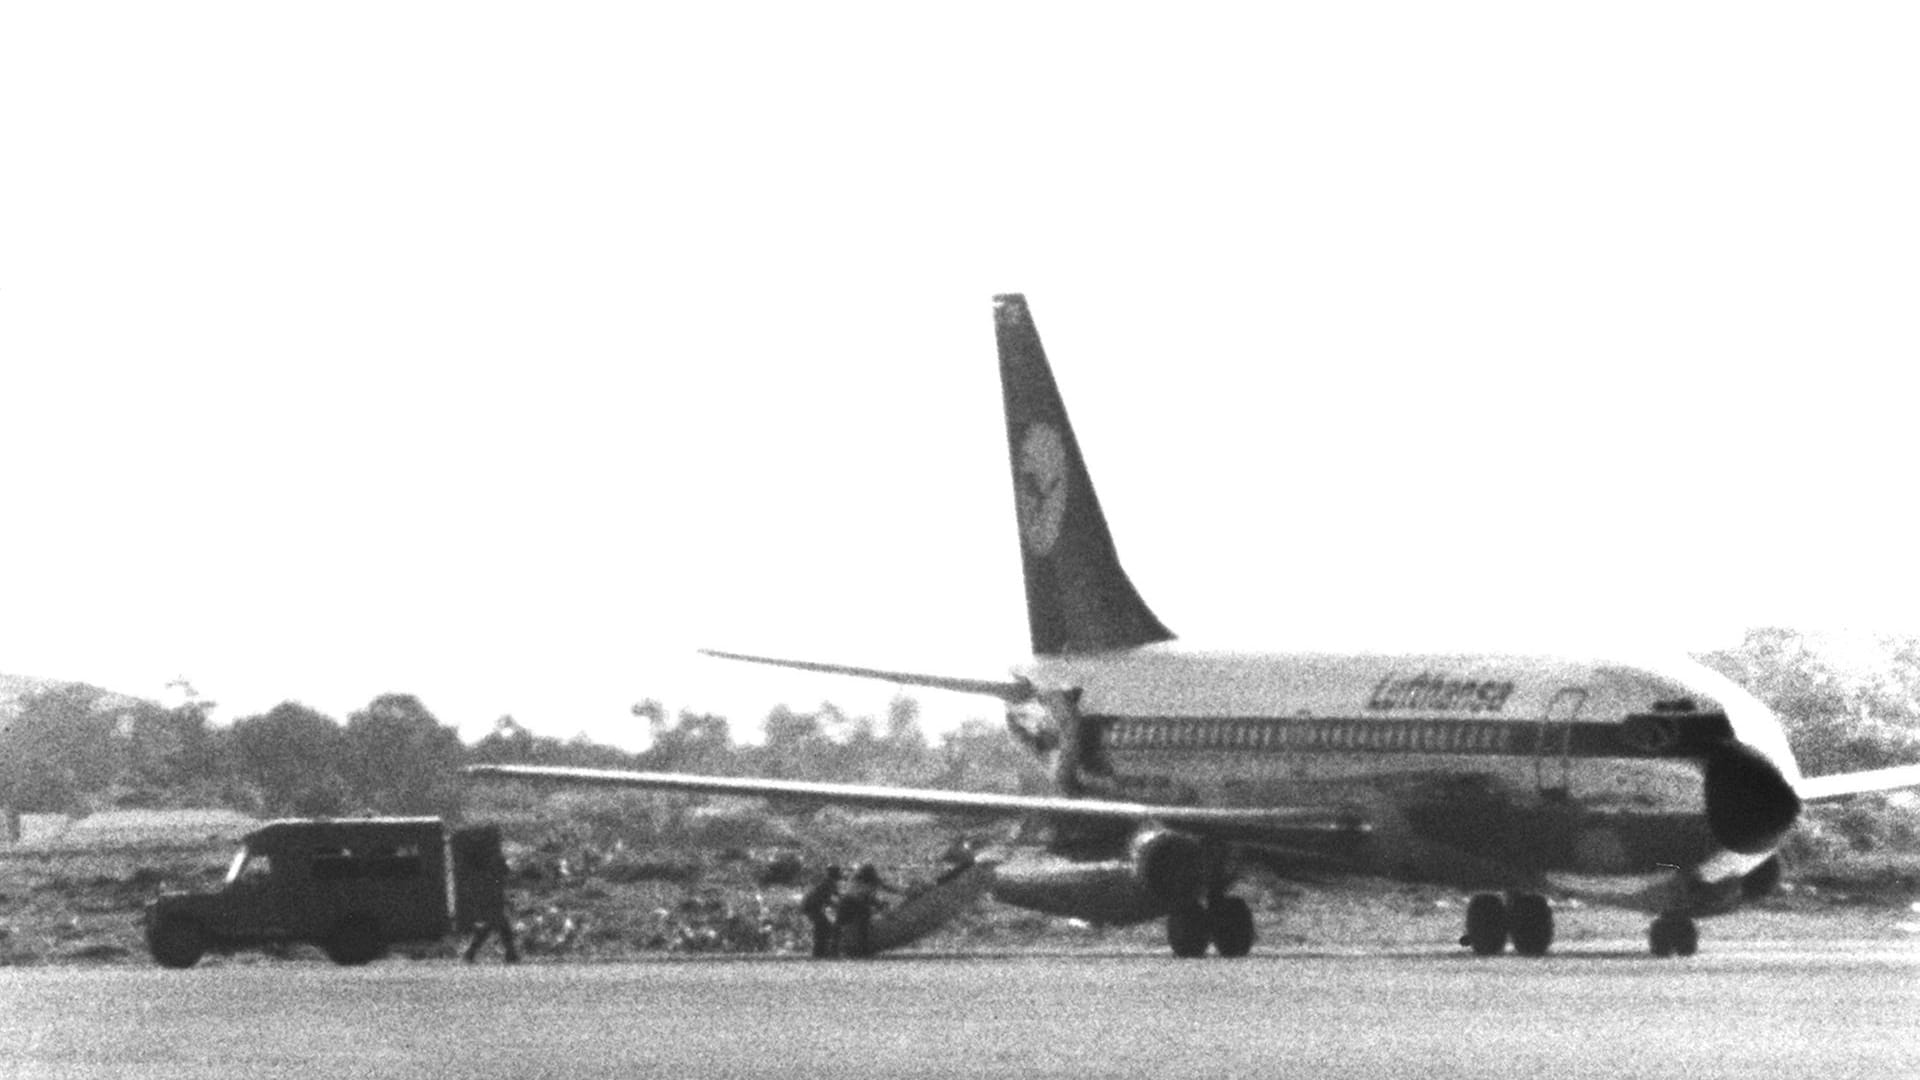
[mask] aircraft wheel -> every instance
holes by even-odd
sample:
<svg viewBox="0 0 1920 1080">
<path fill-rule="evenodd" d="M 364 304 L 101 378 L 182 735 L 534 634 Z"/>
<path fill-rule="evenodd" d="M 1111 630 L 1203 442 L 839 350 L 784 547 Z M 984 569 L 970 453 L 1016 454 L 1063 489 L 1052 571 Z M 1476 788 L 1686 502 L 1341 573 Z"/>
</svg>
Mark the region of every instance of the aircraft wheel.
<svg viewBox="0 0 1920 1080">
<path fill-rule="evenodd" d="M 1503 898 L 1495 894 L 1477 894 L 1470 900 L 1466 914 L 1466 932 L 1459 943 L 1470 947 L 1476 955 L 1489 956 L 1503 952 L 1507 944 L 1509 925 L 1507 906 Z"/>
<path fill-rule="evenodd" d="M 1208 919 L 1213 944 L 1220 956 L 1230 958 L 1245 957 L 1251 950 L 1255 936 L 1252 913 L 1248 904 L 1243 898 L 1230 896 L 1221 898 L 1209 908 Z"/>
<path fill-rule="evenodd" d="M 1209 944 L 1209 923 L 1206 910 L 1199 902 L 1190 900 L 1177 904 L 1169 914 L 1167 920 L 1167 940 L 1175 956 L 1183 958 L 1203 957 Z"/>
<path fill-rule="evenodd" d="M 377 924 L 369 918 L 349 916 L 335 925 L 322 943 L 323 950 L 334 963 L 344 966 L 357 966 L 366 964 L 379 957 L 385 947 Z"/>
<path fill-rule="evenodd" d="M 1676 948 L 1677 954 L 1682 957 L 1690 957 L 1696 954 L 1698 947 L 1698 931 L 1697 926 L 1691 918 L 1683 918 L 1679 924 Z"/>
<path fill-rule="evenodd" d="M 1692 918 L 1681 914 L 1667 914 L 1656 918 L 1649 927 L 1649 943 L 1652 954 L 1658 957 L 1682 956 L 1687 957 L 1696 954 L 1698 946 L 1698 932 L 1696 923 Z"/>
<path fill-rule="evenodd" d="M 185 918 L 172 917 L 164 919 L 149 929 L 146 936 L 150 953 L 161 966 L 174 969 L 183 969 L 193 967 L 205 952 L 206 944 L 204 935 L 197 924 Z"/>
<path fill-rule="evenodd" d="M 1554 934 L 1553 915 L 1546 898 L 1538 894 L 1526 893 L 1513 896 L 1508 908 L 1508 920 L 1511 940 L 1516 953 L 1525 956 L 1544 956 L 1550 948 Z"/>
</svg>

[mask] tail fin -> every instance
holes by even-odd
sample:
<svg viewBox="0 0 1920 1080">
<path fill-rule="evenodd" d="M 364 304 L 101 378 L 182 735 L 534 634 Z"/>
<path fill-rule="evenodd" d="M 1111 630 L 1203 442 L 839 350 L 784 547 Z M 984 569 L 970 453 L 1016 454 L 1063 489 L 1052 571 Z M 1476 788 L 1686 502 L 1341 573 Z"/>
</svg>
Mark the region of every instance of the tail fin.
<svg viewBox="0 0 1920 1080">
<path fill-rule="evenodd" d="M 1032 642 L 1035 655 L 1094 652 L 1133 647 L 1166 640 L 1174 636 L 1147 607 L 1122 568 L 1023 295 L 1009 294 L 995 297 L 995 319 Z"/>
</svg>

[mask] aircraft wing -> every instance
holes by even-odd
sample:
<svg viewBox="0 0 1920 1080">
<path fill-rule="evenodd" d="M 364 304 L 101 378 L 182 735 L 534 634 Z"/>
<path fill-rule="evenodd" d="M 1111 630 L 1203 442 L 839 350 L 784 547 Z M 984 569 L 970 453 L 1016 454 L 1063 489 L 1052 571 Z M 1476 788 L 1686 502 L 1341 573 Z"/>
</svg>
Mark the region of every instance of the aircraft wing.
<svg viewBox="0 0 1920 1080">
<path fill-rule="evenodd" d="M 1366 822 L 1352 809 L 1341 807 L 1212 807 L 1152 804 L 1052 796 L 1014 795 L 866 785 L 547 766 L 479 765 L 466 768 L 473 777 L 637 788 L 691 794 L 800 799 L 879 809 L 1008 816 L 1037 815 L 1069 819 L 1155 823 L 1221 839 L 1254 842 L 1346 836 L 1357 838 L 1369 831 Z"/>
<path fill-rule="evenodd" d="M 1795 788 L 1802 801 L 1813 801 L 1859 794 L 1894 790 L 1920 786 L 1920 763 L 1883 769 L 1833 775 L 1804 779 Z"/>
</svg>

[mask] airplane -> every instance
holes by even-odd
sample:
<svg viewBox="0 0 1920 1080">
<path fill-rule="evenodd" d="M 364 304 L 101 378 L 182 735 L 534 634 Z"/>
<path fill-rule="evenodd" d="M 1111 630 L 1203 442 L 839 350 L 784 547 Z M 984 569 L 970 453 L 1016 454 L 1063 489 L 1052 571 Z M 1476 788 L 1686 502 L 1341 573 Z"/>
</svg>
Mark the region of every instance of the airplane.
<svg viewBox="0 0 1920 1080">
<path fill-rule="evenodd" d="M 1200 649 L 1177 639 L 1147 605 L 1123 569 L 1024 295 L 995 296 L 994 314 L 1032 657 L 1004 679 L 971 678 L 705 650 L 710 656 L 997 697 L 1006 704 L 1008 733 L 1045 762 L 1055 793 L 1023 795 L 542 766 L 475 765 L 473 776 L 619 786 L 695 794 L 800 799 L 874 808 L 1025 818 L 1043 825 L 1041 839 L 995 852 L 984 888 L 997 901 L 1102 925 L 1161 919 L 1174 956 L 1246 956 L 1256 941 L 1250 906 L 1230 890 L 1251 867 L 1306 880 L 1349 875 L 1451 886 L 1471 893 L 1460 944 L 1478 954 L 1546 955 L 1555 936 L 1551 894 L 1632 907 L 1652 915 L 1647 943 L 1655 956 L 1691 956 L 1698 948 L 1697 918 L 1726 913 L 1777 890 L 1782 876 L 1779 847 L 1809 801 L 1920 785 L 1920 765 L 1804 779 L 1779 722 L 1752 694 L 1692 660 L 1637 661 L 1548 655 L 1263 652 Z"/>
</svg>

